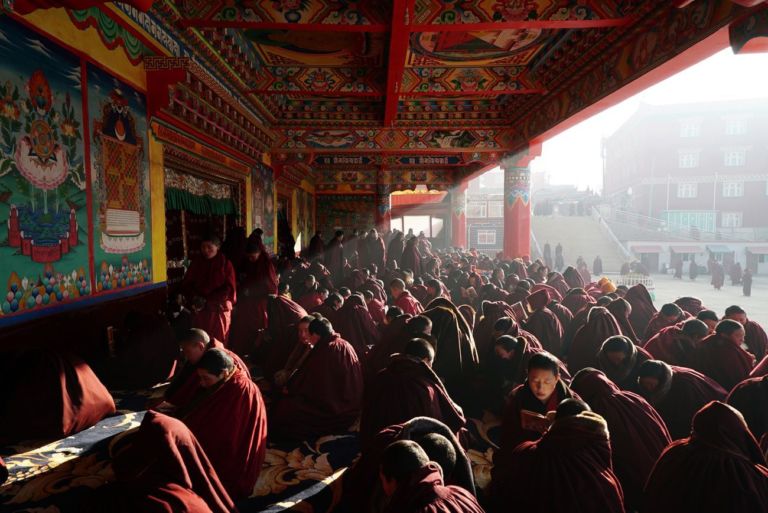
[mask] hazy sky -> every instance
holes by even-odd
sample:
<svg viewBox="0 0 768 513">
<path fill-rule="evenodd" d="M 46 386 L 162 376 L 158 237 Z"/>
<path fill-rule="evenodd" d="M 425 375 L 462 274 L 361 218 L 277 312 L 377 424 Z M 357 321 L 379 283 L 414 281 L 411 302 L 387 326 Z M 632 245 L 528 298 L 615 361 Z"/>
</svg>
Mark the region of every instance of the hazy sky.
<svg viewBox="0 0 768 513">
<path fill-rule="evenodd" d="M 573 184 L 581 188 L 591 187 L 598 190 L 602 188 L 601 138 L 611 135 L 637 110 L 641 103 L 657 105 L 694 102 L 752 98 L 768 98 L 768 54 L 734 55 L 730 49 L 726 49 L 674 76 L 649 88 L 644 91 L 564 132 L 544 143 L 541 156 L 532 162 L 533 172 L 548 172 L 552 184 Z"/>
</svg>

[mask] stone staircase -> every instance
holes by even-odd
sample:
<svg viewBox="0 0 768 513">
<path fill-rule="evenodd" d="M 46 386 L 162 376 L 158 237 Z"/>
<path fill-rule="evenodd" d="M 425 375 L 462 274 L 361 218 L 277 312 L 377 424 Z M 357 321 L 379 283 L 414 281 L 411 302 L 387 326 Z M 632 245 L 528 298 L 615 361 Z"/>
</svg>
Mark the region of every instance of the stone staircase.
<svg viewBox="0 0 768 513">
<path fill-rule="evenodd" d="M 590 216 L 532 216 L 532 230 L 541 248 L 549 241 L 554 259 L 555 246 L 559 243 L 563 245 L 563 253 L 566 266 L 575 264 L 578 257 L 583 257 L 587 263 L 591 272 L 593 259 L 598 255 L 603 259 L 603 272 L 612 273 L 619 272 L 622 265 L 626 260 L 621 250 L 613 239 L 601 229 L 599 221 Z"/>
</svg>

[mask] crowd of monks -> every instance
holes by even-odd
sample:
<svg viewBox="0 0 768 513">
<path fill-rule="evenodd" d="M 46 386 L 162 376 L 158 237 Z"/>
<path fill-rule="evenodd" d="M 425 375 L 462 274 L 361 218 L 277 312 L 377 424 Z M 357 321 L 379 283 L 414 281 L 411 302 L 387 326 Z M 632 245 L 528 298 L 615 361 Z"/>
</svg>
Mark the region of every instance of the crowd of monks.
<svg viewBox="0 0 768 513">
<path fill-rule="evenodd" d="M 591 276 L 586 264 L 554 272 L 542 261 L 496 259 L 459 249 L 435 251 L 426 237 L 371 231 L 346 240 L 340 231 L 325 245 L 318 232 L 300 256 L 270 256 L 257 229 L 249 238 L 237 232 L 224 243 L 209 235 L 184 276 L 180 295 L 170 299 L 164 341 L 153 340 L 155 369 L 164 342 L 178 349 L 171 373 L 158 370 L 153 375 L 169 377 L 138 428 L 121 439 L 112 452 L 113 478 L 93 495 L 92 511 L 236 512 L 235 501 L 251 496 L 265 458 L 267 440 L 300 442 L 359 430 L 360 456 L 344 474 L 337 511 L 409 513 L 507 512 L 768 512 L 768 338 L 764 330 L 736 304 L 718 314 L 693 297 L 681 297 L 657 310 L 645 286 L 617 286 L 605 277 Z M 4 362 L 1 374 L 11 390 L 28 391 L 4 399 L 0 443 L 32 437 L 68 436 L 115 412 L 115 403 L 90 366 L 76 357 L 38 350 Z M 500 418 L 500 434 L 487 482 L 476 484 L 467 451 L 474 442 L 469 418 Z M 51 411 L 39 414 L 33 390 L 44 390 Z M 145 358 L 119 353 L 121 367 L 144 365 Z"/>
</svg>

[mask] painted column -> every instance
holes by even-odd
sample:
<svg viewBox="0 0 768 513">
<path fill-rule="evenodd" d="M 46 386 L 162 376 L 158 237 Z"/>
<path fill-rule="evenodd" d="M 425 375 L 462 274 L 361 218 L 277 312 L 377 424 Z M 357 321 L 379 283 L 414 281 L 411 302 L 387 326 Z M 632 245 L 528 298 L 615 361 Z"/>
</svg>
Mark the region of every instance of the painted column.
<svg viewBox="0 0 768 513">
<path fill-rule="evenodd" d="M 391 176 L 385 169 L 379 168 L 377 172 L 375 224 L 378 232 L 383 233 L 387 231 L 391 228 L 391 194 L 392 190 L 391 183 Z"/>
<path fill-rule="evenodd" d="M 452 239 L 451 246 L 464 248 L 468 248 L 467 239 L 466 209 L 467 203 L 467 199 L 466 195 L 468 185 L 467 181 L 463 181 L 451 190 L 451 229 Z"/>
<path fill-rule="evenodd" d="M 530 163 L 536 156 L 540 155 L 541 145 L 532 145 L 528 150 L 512 156 L 505 157 L 501 164 L 504 174 L 504 257 L 508 259 L 530 256 L 531 220 L 531 188 Z"/>
</svg>

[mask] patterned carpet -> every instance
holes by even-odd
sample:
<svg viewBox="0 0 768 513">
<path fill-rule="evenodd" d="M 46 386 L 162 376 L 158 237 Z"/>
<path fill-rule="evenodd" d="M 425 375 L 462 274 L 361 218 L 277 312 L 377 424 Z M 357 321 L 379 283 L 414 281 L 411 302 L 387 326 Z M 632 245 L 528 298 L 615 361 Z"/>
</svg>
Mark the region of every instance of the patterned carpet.
<svg viewBox="0 0 768 513">
<path fill-rule="evenodd" d="M 129 411 L 143 408 L 152 391 L 142 393 L 114 393 L 119 410 L 117 415 L 103 420 L 95 426 L 76 435 L 43 445 L 28 443 L 0 449 L 0 454 L 14 454 L 5 458 L 11 477 L 0 489 L 0 513 L 75 513 L 89 492 L 112 479 L 108 449 L 128 430 L 140 425 L 144 411 Z M 299 447 L 270 444 L 263 469 L 251 497 L 237 504 L 241 513 L 282 512 L 320 513 L 330 511 L 341 496 L 341 476 L 344 470 L 353 463 L 359 453 L 356 433 L 340 436 L 330 436 L 303 442 Z M 494 442 L 497 438 L 499 422 L 495 417 L 487 414 L 481 419 L 472 419 L 469 426 L 472 448 L 469 452 L 478 488 L 483 490 L 489 481 Z"/>
</svg>

